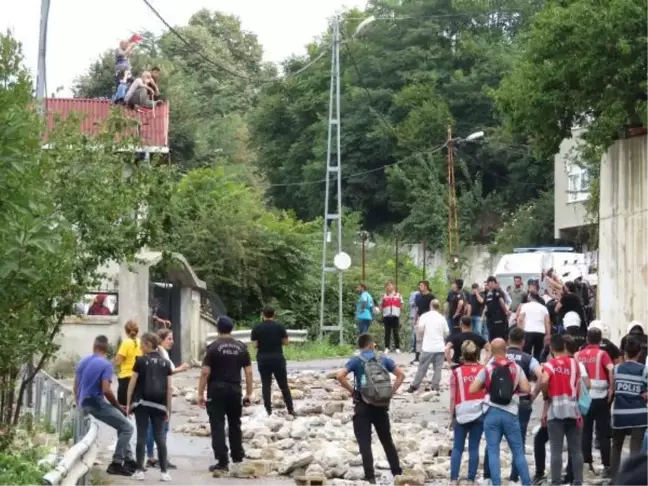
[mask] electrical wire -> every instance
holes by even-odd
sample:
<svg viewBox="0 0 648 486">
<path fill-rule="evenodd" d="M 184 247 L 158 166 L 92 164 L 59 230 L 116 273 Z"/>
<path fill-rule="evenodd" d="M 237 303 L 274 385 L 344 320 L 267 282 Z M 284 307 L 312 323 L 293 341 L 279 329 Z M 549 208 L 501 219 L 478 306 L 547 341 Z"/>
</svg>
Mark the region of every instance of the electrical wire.
<svg viewBox="0 0 648 486">
<path fill-rule="evenodd" d="M 192 49 L 197 55 L 207 63 L 219 70 L 227 73 L 233 76 L 243 79 L 250 80 L 250 78 L 244 75 L 238 73 L 214 61 L 192 46 L 190 42 L 165 20 L 162 16 L 148 0 L 142 0 L 147 6 L 169 30 L 171 32 L 188 47 Z"/>
<path fill-rule="evenodd" d="M 142 0 L 155 15 L 167 28 L 174 35 L 189 48 L 208 64 L 219 70 L 241 79 L 261 85 L 266 84 L 270 84 L 279 81 L 274 79 L 266 81 L 255 80 L 245 75 L 235 72 L 232 68 L 226 67 L 221 64 L 214 61 L 204 54 L 187 40 L 187 39 L 168 23 L 160 13 L 148 0 Z M 313 65 L 327 54 L 330 44 L 328 44 L 320 54 L 310 61 L 304 66 L 295 72 L 285 76 L 281 80 L 289 79 L 297 76 L 309 69 Z"/>
</svg>

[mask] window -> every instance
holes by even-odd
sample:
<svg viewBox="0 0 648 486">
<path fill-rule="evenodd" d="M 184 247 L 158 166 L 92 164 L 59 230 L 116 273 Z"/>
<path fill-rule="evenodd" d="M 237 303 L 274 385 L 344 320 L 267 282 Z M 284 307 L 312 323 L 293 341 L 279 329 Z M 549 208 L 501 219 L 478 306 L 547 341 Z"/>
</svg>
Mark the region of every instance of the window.
<svg viewBox="0 0 648 486">
<path fill-rule="evenodd" d="M 568 184 L 568 193 L 567 202 L 569 203 L 585 201 L 589 199 L 589 191 L 590 181 L 588 169 L 579 166 L 575 164 L 568 164 L 567 168 Z"/>
</svg>

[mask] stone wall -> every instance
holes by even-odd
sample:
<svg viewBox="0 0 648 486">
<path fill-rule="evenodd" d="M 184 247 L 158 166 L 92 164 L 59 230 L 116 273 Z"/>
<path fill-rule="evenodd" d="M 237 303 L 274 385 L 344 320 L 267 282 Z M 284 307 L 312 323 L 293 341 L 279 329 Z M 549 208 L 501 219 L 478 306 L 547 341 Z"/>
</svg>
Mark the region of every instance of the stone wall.
<svg viewBox="0 0 648 486">
<path fill-rule="evenodd" d="M 464 260 L 464 270 L 462 276 L 467 285 L 477 282 L 482 284 L 489 275 L 493 275 L 502 254 L 491 254 L 486 245 L 474 245 L 462 249 L 461 255 Z M 426 264 L 426 274 L 432 276 L 440 269 L 445 272 L 447 264 L 447 255 L 442 251 L 431 252 L 427 251 L 425 256 Z M 423 269 L 423 249 L 421 244 L 416 244 L 406 246 L 408 254 L 415 264 Z"/>
<path fill-rule="evenodd" d="M 626 332 L 627 324 L 633 320 L 639 320 L 648 325 L 648 300 L 646 294 L 648 287 L 648 180 L 647 137 L 644 136 L 620 140 L 610 147 L 602 159 L 600 175 L 600 209 L 599 232 L 599 277 L 598 305 L 600 318 L 609 325 L 611 340 L 617 343 Z"/>
</svg>

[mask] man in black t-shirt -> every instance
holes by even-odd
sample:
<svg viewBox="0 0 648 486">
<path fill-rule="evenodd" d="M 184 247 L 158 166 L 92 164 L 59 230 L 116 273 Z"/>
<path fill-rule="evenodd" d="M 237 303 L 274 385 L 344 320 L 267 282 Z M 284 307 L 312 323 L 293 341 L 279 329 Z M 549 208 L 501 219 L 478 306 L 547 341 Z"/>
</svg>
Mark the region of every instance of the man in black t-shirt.
<svg viewBox="0 0 648 486">
<path fill-rule="evenodd" d="M 463 280 L 458 279 L 453 282 L 447 301 L 448 303 L 448 323 L 450 330 L 450 336 L 460 332 L 460 319 L 463 314 L 463 310 L 465 305 L 465 296 L 463 292 Z"/>
<path fill-rule="evenodd" d="M 435 300 L 435 296 L 431 292 L 429 283 L 426 279 L 419 282 L 419 294 L 415 297 L 416 315 L 413 325 L 415 330 L 416 339 L 415 356 L 414 360 L 410 364 L 418 363 L 423 338 L 422 331 L 417 328 L 418 319 L 422 315 L 430 311 L 431 302 Z"/>
<path fill-rule="evenodd" d="M 232 338 L 233 322 L 227 317 L 220 317 L 217 322 L 218 338 L 208 346 L 203 362 L 198 387 L 198 406 L 202 408 L 206 406 L 211 428 L 212 446 L 217 463 L 209 467 L 209 471 L 228 471 L 228 448 L 225 441 L 225 418 L 227 418 L 230 453 L 233 463 L 242 463 L 245 454 L 243 449 L 241 427 L 242 406 L 250 404 L 253 387 L 253 379 L 250 355 L 245 344 Z M 246 396 L 242 401 L 241 378 L 241 370 L 245 370 L 246 388 Z M 205 390 L 207 390 L 207 400 L 205 403 Z"/>
<path fill-rule="evenodd" d="M 263 321 L 252 330 L 251 341 L 256 343 L 257 349 L 257 362 L 262 384 L 262 394 L 265 408 L 269 416 L 272 412 L 271 390 L 273 374 L 281 391 L 288 413 L 295 415 L 290 389 L 288 384 L 286 362 L 283 353 L 283 346 L 289 343 L 286 328 L 281 324 L 275 321 L 275 310 L 269 306 L 265 306 L 262 313 Z"/>
<path fill-rule="evenodd" d="M 446 360 L 453 366 L 460 364 L 461 350 L 462 344 L 466 341 L 473 341 L 480 351 L 483 349 L 489 350 L 489 344 L 481 335 L 474 332 L 472 328 L 472 320 L 470 316 L 462 316 L 460 319 L 460 332 L 448 337 L 445 350 L 446 356 Z"/>
<path fill-rule="evenodd" d="M 574 282 L 567 282 L 564 287 L 564 292 L 559 302 L 556 306 L 556 312 L 558 312 L 560 318 L 563 319 L 568 312 L 573 312 L 577 313 L 581 320 L 580 327 L 581 332 L 585 335 L 587 332 L 587 327 L 588 323 L 586 320 L 583 303 L 577 287 Z"/>
<path fill-rule="evenodd" d="M 489 338 L 491 340 L 498 338 L 507 340 L 508 336 L 508 325 L 507 318 L 509 311 L 506 305 L 503 291 L 501 290 L 495 276 L 489 276 L 487 280 L 488 288 L 485 301 L 485 315 L 487 319 Z"/>
<path fill-rule="evenodd" d="M 648 351 L 648 336 L 644 333 L 643 324 L 639 321 L 632 321 L 628 326 L 626 335 L 622 339 L 620 345 L 621 352 L 625 352 L 625 349 L 627 341 L 630 336 L 635 337 L 639 342 L 642 349 L 636 359 L 636 361 L 642 364 L 646 363 L 646 359 Z"/>
</svg>

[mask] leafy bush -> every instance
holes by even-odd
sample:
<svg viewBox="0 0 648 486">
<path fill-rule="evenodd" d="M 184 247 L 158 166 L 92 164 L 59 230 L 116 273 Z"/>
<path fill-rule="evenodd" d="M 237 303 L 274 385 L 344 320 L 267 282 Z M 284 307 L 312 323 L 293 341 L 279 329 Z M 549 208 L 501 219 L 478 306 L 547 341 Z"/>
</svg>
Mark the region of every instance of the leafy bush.
<svg viewBox="0 0 648 486">
<path fill-rule="evenodd" d="M 43 474 L 47 471 L 37 465 L 39 458 L 37 454 L 38 449 L 31 450 L 12 453 L 0 453 L 0 484 L 13 485 L 28 485 L 41 484 Z"/>
</svg>

